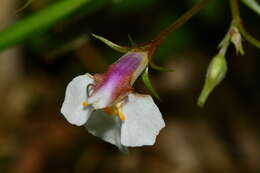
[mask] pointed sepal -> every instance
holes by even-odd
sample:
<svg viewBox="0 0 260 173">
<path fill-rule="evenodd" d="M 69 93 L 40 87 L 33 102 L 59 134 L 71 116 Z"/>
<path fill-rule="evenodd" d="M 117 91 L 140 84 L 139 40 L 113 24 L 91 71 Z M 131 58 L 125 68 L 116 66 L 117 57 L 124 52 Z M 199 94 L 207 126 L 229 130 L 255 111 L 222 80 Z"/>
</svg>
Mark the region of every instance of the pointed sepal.
<svg viewBox="0 0 260 173">
<path fill-rule="evenodd" d="M 158 94 L 152 85 L 152 84 L 149 78 L 148 67 L 144 70 L 144 71 L 142 75 L 142 79 L 144 83 L 147 88 L 151 93 L 154 97 L 161 101 L 161 100 Z"/>
<path fill-rule="evenodd" d="M 119 52 L 124 53 L 128 52 L 131 48 L 123 46 L 121 46 L 112 42 L 105 38 L 92 33 L 92 36 L 101 41 L 107 45 L 111 48 Z"/>
<path fill-rule="evenodd" d="M 172 69 L 171 69 L 159 66 L 154 63 L 155 62 L 149 61 L 149 64 L 151 68 L 158 71 L 167 72 L 173 72 L 176 70 Z"/>
<path fill-rule="evenodd" d="M 130 42 L 132 48 L 133 46 L 133 48 L 136 47 L 137 47 L 137 45 L 133 40 L 130 34 L 128 32 L 128 38 Z"/>
</svg>

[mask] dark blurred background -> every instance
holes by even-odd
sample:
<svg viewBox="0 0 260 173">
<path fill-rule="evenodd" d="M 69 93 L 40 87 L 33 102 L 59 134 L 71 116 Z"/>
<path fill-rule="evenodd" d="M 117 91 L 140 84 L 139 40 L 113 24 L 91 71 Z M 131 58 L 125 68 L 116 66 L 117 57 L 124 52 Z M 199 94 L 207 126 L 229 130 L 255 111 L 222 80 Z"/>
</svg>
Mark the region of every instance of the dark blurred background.
<svg viewBox="0 0 260 173">
<path fill-rule="evenodd" d="M 0 53 L 0 96 L 1 100 L 0 109 L 0 173 L 93 173 L 103 172 L 124 173 L 194 173 L 260 173 L 260 159 L 259 76 L 260 50 L 250 45 L 245 40 L 243 44 L 245 52 L 245 56 L 237 56 L 232 44 L 227 54 L 228 70 L 226 78 L 212 93 L 203 109 L 197 107 L 196 100 L 202 88 L 208 63 L 217 52 L 217 46 L 227 32 L 231 19 L 228 1 L 213 1 L 204 9 L 182 27 L 171 34 L 168 38 L 160 47 L 155 56 L 157 64 L 173 68 L 177 71 L 170 73 L 151 71 L 151 79 L 163 101 L 157 103 L 166 122 L 166 126 L 161 132 L 154 146 L 131 148 L 128 155 L 121 154 L 117 148 L 87 133 L 84 127 L 79 127 L 69 124 L 60 113 L 60 108 L 63 101 L 66 86 L 71 79 L 78 75 L 88 72 L 93 74 L 103 72 L 114 61 L 122 55 L 112 50 L 102 43 L 92 38 L 89 33 L 101 35 L 121 45 L 130 45 L 126 35 L 130 34 L 135 42 L 142 43 L 150 40 L 161 30 L 167 26 L 195 4 L 198 0 L 112 0 L 104 5 L 98 5 L 91 7 L 91 13 L 85 14 L 84 10 L 60 23 L 46 32 L 37 34 L 18 47 L 8 49 Z M 0 30 L 20 19 L 47 7 L 57 0 L 35 0 L 28 7 L 17 14 L 14 12 L 26 2 L 14 0 L 1 0 L 0 13 Z M 241 13 L 245 26 L 256 38 L 260 38 L 260 17 L 241 3 Z M 144 93 L 149 93 L 140 79 L 135 85 L 136 91 Z"/>
</svg>

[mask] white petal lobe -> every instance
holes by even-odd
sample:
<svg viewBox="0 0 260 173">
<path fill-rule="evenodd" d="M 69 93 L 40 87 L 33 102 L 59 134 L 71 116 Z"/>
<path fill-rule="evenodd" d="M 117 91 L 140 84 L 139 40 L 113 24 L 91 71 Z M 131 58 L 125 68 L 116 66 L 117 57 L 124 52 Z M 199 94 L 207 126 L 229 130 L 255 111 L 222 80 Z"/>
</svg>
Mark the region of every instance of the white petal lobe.
<svg viewBox="0 0 260 173">
<path fill-rule="evenodd" d="M 155 143 L 156 137 L 159 133 L 162 128 L 166 126 L 163 119 L 161 113 L 158 108 L 155 104 L 151 96 L 147 95 L 135 94 L 132 93 L 128 95 L 128 101 L 123 105 L 122 109 L 124 116 L 125 114 L 125 119 L 122 124 L 121 137 L 121 141 L 123 145 L 133 147 L 147 145 L 152 145 Z"/>
<path fill-rule="evenodd" d="M 65 97 L 64 101 L 62 105 L 61 112 L 64 115 L 68 122 L 75 125 L 80 126 L 86 123 L 93 109 L 91 106 L 84 108 L 82 104 L 87 98 L 87 93 L 86 88 L 89 84 L 93 83 L 93 79 L 92 79 L 91 75 L 87 74 L 83 75 L 81 75 L 74 78 L 68 85 L 66 89 Z"/>
<path fill-rule="evenodd" d="M 127 152 L 127 148 L 122 145 L 121 142 L 121 122 L 117 116 L 114 116 L 108 115 L 101 110 L 98 110 L 94 112 L 93 113 L 85 125 L 86 129 L 93 135 L 98 137 L 105 141 L 115 145 L 123 152 Z"/>
</svg>

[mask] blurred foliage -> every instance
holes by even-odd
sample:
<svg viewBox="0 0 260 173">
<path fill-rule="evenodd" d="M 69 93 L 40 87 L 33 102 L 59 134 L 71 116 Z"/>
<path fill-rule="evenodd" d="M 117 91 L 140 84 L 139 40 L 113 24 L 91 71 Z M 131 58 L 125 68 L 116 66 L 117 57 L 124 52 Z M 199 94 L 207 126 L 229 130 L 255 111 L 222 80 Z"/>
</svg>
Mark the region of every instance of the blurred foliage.
<svg viewBox="0 0 260 173">
<path fill-rule="evenodd" d="M 259 15 L 260 15 L 260 5 L 259 1 L 255 0 L 241 0 L 242 2 L 254 11 Z"/>
</svg>

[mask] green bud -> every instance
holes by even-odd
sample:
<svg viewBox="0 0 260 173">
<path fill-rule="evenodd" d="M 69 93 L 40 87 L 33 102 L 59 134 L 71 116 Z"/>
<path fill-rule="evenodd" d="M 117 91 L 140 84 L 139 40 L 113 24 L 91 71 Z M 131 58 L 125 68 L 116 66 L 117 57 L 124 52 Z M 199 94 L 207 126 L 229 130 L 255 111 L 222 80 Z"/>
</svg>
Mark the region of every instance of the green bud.
<svg viewBox="0 0 260 173">
<path fill-rule="evenodd" d="M 202 92 L 201 93 L 198 99 L 198 103 L 197 101 L 198 106 L 203 107 L 209 95 L 212 91 L 224 78 L 226 74 L 227 70 L 227 65 L 225 57 L 223 54 L 219 53 L 212 59 L 208 67 L 205 81 Z"/>
</svg>

